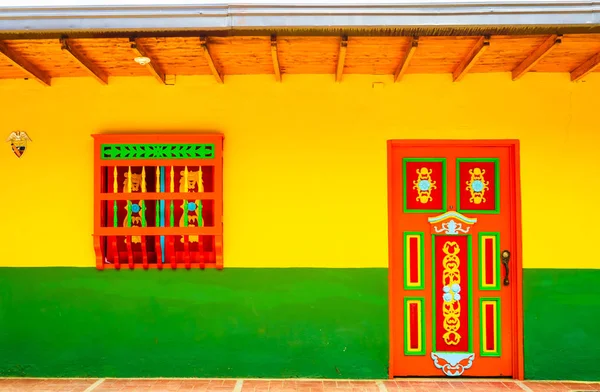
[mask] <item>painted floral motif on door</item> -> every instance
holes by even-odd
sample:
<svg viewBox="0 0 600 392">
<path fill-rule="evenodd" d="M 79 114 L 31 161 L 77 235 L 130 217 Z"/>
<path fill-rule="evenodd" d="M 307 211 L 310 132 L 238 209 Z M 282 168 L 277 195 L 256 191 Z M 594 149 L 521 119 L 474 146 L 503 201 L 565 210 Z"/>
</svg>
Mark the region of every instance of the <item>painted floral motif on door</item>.
<svg viewBox="0 0 600 392">
<path fill-rule="evenodd" d="M 403 160 L 404 180 L 405 178 L 404 194 L 404 206 L 405 212 L 419 213 L 420 212 L 441 212 L 445 210 L 446 206 L 446 160 L 433 158 L 408 158 Z"/>
<path fill-rule="evenodd" d="M 480 158 L 470 159 L 464 158 L 457 160 L 457 187 L 458 195 L 457 200 L 458 206 L 457 210 L 464 213 L 484 213 L 499 214 L 499 199 L 500 185 L 498 181 L 499 177 L 498 163 L 498 159 L 484 159 Z"/>
</svg>

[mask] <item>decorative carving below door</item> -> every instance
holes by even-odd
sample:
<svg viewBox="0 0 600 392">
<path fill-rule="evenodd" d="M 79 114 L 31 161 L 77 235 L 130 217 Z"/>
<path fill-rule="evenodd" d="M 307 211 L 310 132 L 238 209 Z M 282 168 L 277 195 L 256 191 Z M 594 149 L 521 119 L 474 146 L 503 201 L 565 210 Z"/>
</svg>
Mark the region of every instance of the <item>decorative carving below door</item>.
<svg viewBox="0 0 600 392">
<path fill-rule="evenodd" d="M 461 376 L 465 370 L 470 368 L 472 366 L 475 355 L 474 353 L 454 353 L 438 352 L 436 353 L 432 352 L 431 356 L 434 362 L 435 367 L 442 370 L 446 376 L 454 377 Z"/>
</svg>

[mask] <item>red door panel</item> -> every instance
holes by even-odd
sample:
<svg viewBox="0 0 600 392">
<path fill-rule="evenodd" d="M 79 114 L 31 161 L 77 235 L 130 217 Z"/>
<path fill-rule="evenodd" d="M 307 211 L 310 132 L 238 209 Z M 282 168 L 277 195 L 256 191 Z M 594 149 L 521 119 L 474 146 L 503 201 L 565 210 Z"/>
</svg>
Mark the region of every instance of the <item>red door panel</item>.
<svg viewBox="0 0 600 392">
<path fill-rule="evenodd" d="M 426 146 L 392 141 L 389 145 L 390 283 L 391 376 L 454 376 L 513 377 L 515 339 L 513 317 L 515 302 L 513 286 L 517 275 L 508 258 L 509 274 L 502 263 L 502 252 L 515 250 L 514 164 L 509 146 L 477 147 L 457 144 Z"/>
</svg>

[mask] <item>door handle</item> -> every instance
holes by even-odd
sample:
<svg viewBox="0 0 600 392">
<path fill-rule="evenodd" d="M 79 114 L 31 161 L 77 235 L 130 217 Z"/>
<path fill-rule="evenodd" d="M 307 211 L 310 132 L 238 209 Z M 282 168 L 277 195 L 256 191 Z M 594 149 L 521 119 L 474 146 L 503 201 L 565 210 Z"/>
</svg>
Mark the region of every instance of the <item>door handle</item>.
<svg viewBox="0 0 600 392">
<path fill-rule="evenodd" d="M 509 285 L 509 262 L 511 254 L 508 250 L 503 250 L 501 254 L 501 261 L 505 268 L 505 277 L 503 283 L 506 287 L 507 286 Z"/>
</svg>

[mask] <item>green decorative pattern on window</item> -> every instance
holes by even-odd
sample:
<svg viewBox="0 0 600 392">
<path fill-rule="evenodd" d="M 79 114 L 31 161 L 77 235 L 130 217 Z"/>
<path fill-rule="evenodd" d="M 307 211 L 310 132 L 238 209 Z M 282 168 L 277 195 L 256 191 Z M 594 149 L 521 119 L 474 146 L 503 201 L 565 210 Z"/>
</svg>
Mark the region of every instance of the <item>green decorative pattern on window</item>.
<svg viewBox="0 0 600 392">
<path fill-rule="evenodd" d="M 101 144 L 101 159 L 106 160 L 135 159 L 214 159 L 215 155 L 215 149 L 214 144 L 205 143 L 207 144 Z"/>
</svg>

